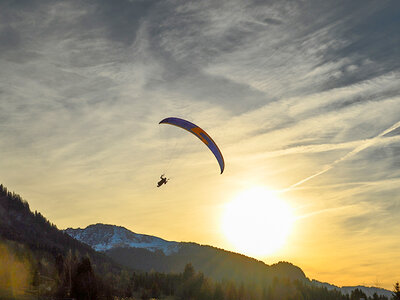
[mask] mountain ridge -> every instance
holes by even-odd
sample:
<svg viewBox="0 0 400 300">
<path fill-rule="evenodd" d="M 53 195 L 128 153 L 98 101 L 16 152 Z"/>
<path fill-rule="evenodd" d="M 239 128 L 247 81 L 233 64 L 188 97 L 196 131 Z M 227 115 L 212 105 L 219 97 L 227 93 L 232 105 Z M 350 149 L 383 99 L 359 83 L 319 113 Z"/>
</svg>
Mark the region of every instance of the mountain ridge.
<svg viewBox="0 0 400 300">
<path fill-rule="evenodd" d="M 335 290 L 339 291 L 343 294 L 348 295 L 350 295 L 353 290 L 358 289 L 362 291 L 364 293 L 369 297 L 373 297 L 374 293 L 375 293 L 379 296 L 385 296 L 389 298 L 390 299 L 391 298 L 393 293 L 389 290 L 377 287 L 369 286 L 371 287 L 359 285 L 355 286 L 344 286 L 340 287 L 329 283 L 323 282 L 317 281 L 319 280 L 312 279 L 312 283 L 318 286 L 321 286 L 326 288 L 329 290 Z"/>
<path fill-rule="evenodd" d="M 154 252 L 160 249 L 164 254 L 169 255 L 179 250 L 179 243 L 177 242 L 167 241 L 161 238 L 149 235 L 135 233 L 122 226 L 113 225 L 101 223 L 89 225 L 85 228 L 68 228 L 63 231 L 74 238 L 87 244 L 97 251 L 104 251 L 119 247 L 125 247 L 144 248 Z"/>
<path fill-rule="evenodd" d="M 187 263 L 192 263 L 194 267 L 206 275 L 218 280 L 222 280 L 226 278 L 232 279 L 238 282 L 245 280 L 249 280 L 249 276 L 245 276 L 241 273 L 251 273 L 250 280 L 255 280 L 258 276 L 261 280 L 272 281 L 273 277 L 285 277 L 295 280 L 307 281 L 308 280 L 301 268 L 287 262 L 280 262 L 272 265 L 268 265 L 261 261 L 245 255 L 206 245 L 202 245 L 192 242 L 183 242 L 167 241 L 157 237 L 135 233 L 121 226 L 99 223 L 90 225 L 83 229 L 77 229 L 67 228 L 65 232 L 109 256 L 116 262 L 129 268 L 143 271 L 176 272 L 184 268 Z M 144 236 L 148 240 L 155 241 L 162 241 L 162 247 L 156 247 L 151 243 L 142 243 L 141 245 L 137 243 L 131 243 L 132 239 L 141 238 Z M 128 236 L 128 241 L 121 241 L 121 236 Z M 165 247 L 172 247 L 174 251 L 165 251 Z M 107 240 L 110 244 L 103 244 Z M 150 249 L 145 247 L 150 244 Z M 111 235 L 116 233 L 117 237 Z M 236 270 L 242 270 L 240 273 Z"/>
<path fill-rule="evenodd" d="M 147 271 L 155 270 L 161 272 L 177 272 L 183 268 L 186 263 L 193 263 L 194 267 L 208 276 L 218 279 L 223 279 L 227 275 L 213 271 L 212 268 L 216 268 L 219 261 L 229 260 L 224 255 L 232 256 L 229 258 L 234 261 L 236 265 L 240 265 L 242 271 L 246 272 L 248 263 L 255 264 L 252 274 L 253 278 L 266 273 L 272 273 L 278 277 L 288 277 L 291 279 L 299 279 L 305 281 L 309 280 L 300 268 L 288 262 L 280 262 L 270 265 L 251 257 L 208 245 L 203 245 L 192 242 L 184 242 L 168 241 L 164 239 L 150 235 L 136 233 L 122 226 L 100 223 L 89 225 L 85 228 L 67 228 L 64 231 L 72 236 L 77 236 L 79 240 L 91 246 L 98 251 L 103 252 L 122 265 L 135 269 Z M 119 230 L 138 238 L 145 237 L 147 243 L 142 244 L 125 242 L 112 243 L 113 240 L 108 236 L 111 243 L 107 245 L 101 244 L 104 240 L 101 236 L 97 236 L 97 241 L 92 237 L 82 234 L 86 229 L 93 234 L 95 229 L 106 229 L 109 235 L 112 227 L 117 235 Z M 372 297 L 374 293 L 391 298 L 391 291 L 384 289 L 374 287 L 356 286 L 347 286 L 339 287 L 333 284 L 325 283 L 312 279 L 311 284 L 327 288 L 329 290 L 336 290 L 348 295 L 357 288 L 361 290 L 368 296 Z M 158 239 L 167 245 L 173 245 L 175 251 L 165 252 L 163 247 L 156 248 L 149 242 Z M 240 281 L 242 278 L 233 272 L 228 276 L 234 280 Z M 212 265 L 208 265 L 207 257 L 218 257 Z M 264 268 L 269 269 L 268 272 L 259 271 Z M 179 260 L 178 255 L 184 258 Z M 146 245 L 152 245 L 147 249 Z M 96 235 L 100 234 L 97 230 Z M 265 279 L 270 276 L 264 276 Z"/>
</svg>

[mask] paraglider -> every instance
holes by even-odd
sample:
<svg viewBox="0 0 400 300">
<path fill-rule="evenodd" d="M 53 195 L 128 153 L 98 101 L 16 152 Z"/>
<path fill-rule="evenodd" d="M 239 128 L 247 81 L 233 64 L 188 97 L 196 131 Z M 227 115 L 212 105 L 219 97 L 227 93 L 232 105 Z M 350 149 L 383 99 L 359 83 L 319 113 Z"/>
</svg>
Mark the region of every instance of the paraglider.
<svg viewBox="0 0 400 300">
<path fill-rule="evenodd" d="M 157 183 L 157 187 L 163 186 L 162 185 L 167 183 L 169 180 L 169 178 L 168 180 L 165 176 L 164 178 L 165 174 L 162 174 L 160 177 L 161 180 Z"/>
<path fill-rule="evenodd" d="M 173 117 L 169 117 L 159 122 L 159 124 L 168 124 L 176 126 L 186 130 L 191 133 L 198 137 L 211 151 L 214 155 L 217 160 L 220 167 L 220 174 L 222 174 L 224 170 L 225 166 L 224 160 L 221 151 L 211 137 L 202 129 L 198 126 L 186 120 L 178 118 Z"/>
</svg>

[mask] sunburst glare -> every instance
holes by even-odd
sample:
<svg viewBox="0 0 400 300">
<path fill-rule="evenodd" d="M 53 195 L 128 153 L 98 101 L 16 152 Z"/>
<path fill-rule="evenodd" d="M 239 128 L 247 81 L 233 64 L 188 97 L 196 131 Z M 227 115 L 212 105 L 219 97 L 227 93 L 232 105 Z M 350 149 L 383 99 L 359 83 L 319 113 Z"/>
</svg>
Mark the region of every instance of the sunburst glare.
<svg viewBox="0 0 400 300">
<path fill-rule="evenodd" d="M 290 234 L 294 218 L 291 207 L 284 201 L 278 197 L 275 193 L 264 188 L 254 188 L 241 193 L 230 202 L 225 205 L 222 218 L 222 230 L 224 234 L 237 251 L 252 256 L 264 256 L 272 254 L 281 249 Z"/>
</svg>

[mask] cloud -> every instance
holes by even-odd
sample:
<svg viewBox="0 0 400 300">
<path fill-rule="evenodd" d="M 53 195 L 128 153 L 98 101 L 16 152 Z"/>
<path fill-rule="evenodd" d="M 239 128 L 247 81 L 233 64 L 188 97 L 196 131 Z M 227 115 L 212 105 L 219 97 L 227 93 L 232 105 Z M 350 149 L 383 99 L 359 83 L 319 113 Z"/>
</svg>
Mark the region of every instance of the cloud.
<svg viewBox="0 0 400 300">
<path fill-rule="evenodd" d="M 351 158 L 352 157 L 367 148 L 372 146 L 377 143 L 379 142 L 377 141 L 388 133 L 399 128 L 400 126 L 400 121 L 394 124 L 390 127 L 383 131 L 373 138 L 370 139 L 365 141 L 360 145 L 355 148 L 354 149 L 338 159 L 337 159 L 330 164 L 326 166 L 320 171 L 308 177 L 303 179 L 296 183 L 290 186 L 289 189 L 294 188 L 316 177 L 321 175 L 330 170 L 336 165 L 341 162 Z"/>
<path fill-rule="evenodd" d="M 9 26 L 4 28 L 0 31 L 0 50 L 1 52 L 5 51 L 9 51 L 14 49 L 18 47 L 20 44 L 20 38 L 19 33 L 12 28 L 12 27 Z"/>
</svg>

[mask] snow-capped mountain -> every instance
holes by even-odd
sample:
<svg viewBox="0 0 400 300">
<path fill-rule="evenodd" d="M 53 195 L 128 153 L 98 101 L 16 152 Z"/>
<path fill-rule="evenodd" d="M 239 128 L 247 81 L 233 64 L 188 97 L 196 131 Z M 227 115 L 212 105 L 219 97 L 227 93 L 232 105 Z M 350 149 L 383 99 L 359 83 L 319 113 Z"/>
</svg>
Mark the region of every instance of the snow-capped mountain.
<svg viewBox="0 0 400 300">
<path fill-rule="evenodd" d="M 77 229 L 69 228 L 64 231 L 72 237 L 82 242 L 87 244 L 97 251 L 104 251 L 119 247 L 128 248 L 144 248 L 153 252 L 160 250 L 167 256 L 180 250 L 180 244 L 176 242 L 167 241 L 163 239 L 153 236 L 135 233 L 125 228 L 120 226 L 102 224 L 98 224 L 90 225 L 83 229 L 79 228 Z"/>
<path fill-rule="evenodd" d="M 392 295 L 392 292 L 388 290 L 380 288 L 375 287 L 357 286 L 344 286 L 340 288 L 340 287 L 327 283 L 318 281 L 313 279 L 312 283 L 318 286 L 322 286 L 325 287 L 329 290 L 337 290 L 341 292 L 342 294 L 346 295 L 350 295 L 353 290 L 358 289 L 365 293 L 367 297 L 373 297 L 374 293 L 376 293 L 379 297 L 380 295 L 388 297 L 390 299 Z"/>
<path fill-rule="evenodd" d="M 90 246 L 97 251 L 101 251 L 120 265 L 133 270 L 139 270 L 147 272 L 153 271 L 165 273 L 177 273 L 182 271 L 189 262 L 195 269 L 216 280 L 224 279 L 245 282 L 251 281 L 251 278 L 263 278 L 270 281 L 273 277 L 304 281 L 307 280 L 303 271 L 299 268 L 287 262 L 280 262 L 269 266 L 263 262 L 247 256 L 206 245 L 202 245 L 190 242 L 172 242 L 153 236 L 134 233 L 123 227 L 113 225 L 95 224 L 82 229 L 75 229 L 69 228 L 64 231 L 72 237 Z M 252 277 L 248 276 L 247 272 L 252 273 Z"/>
</svg>

